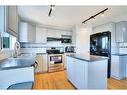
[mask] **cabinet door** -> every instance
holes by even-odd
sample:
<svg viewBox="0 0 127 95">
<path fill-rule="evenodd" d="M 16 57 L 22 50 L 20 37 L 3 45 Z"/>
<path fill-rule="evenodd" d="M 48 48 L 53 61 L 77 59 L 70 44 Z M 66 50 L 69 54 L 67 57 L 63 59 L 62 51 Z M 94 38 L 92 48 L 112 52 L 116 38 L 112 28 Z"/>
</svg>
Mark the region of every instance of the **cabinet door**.
<svg viewBox="0 0 127 95">
<path fill-rule="evenodd" d="M 120 56 L 119 65 L 119 79 L 122 79 L 126 77 L 126 56 Z"/>
<path fill-rule="evenodd" d="M 27 38 L 28 42 L 30 42 L 34 43 L 36 39 L 35 34 L 36 36 L 36 29 L 35 25 L 29 24 L 28 22 L 27 29 L 28 34 L 27 32 Z"/>
<path fill-rule="evenodd" d="M 48 29 L 47 30 L 47 37 L 54 37 L 55 35 L 53 31 L 54 30 Z"/>
<path fill-rule="evenodd" d="M 119 75 L 119 56 L 117 56 L 113 55 L 111 58 L 111 76 L 113 77 L 117 77 L 118 79 Z"/>
<path fill-rule="evenodd" d="M 66 64 L 67 62 L 66 66 L 67 70 L 66 69 L 68 81 L 69 79 L 73 84 L 73 75 L 74 77 L 73 66 L 74 58 L 68 57 L 67 56 Z"/>
<path fill-rule="evenodd" d="M 72 31 L 61 31 L 61 35 L 72 35 Z"/>
<path fill-rule="evenodd" d="M 8 18 L 7 21 L 8 19 L 8 27 L 9 31 L 14 32 L 17 34 L 18 32 L 18 16 L 17 7 L 15 6 L 9 6 L 7 7 L 8 11 L 7 9 L 8 13 L 8 16 L 7 14 Z"/>
<path fill-rule="evenodd" d="M 47 54 L 42 54 L 42 70 L 43 72 L 47 72 L 48 70 L 47 58 Z"/>
<path fill-rule="evenodd" d="M 4 24 L 5 26 L 4 22 L 5 18 L 4 10 L 4 6 L 0 6 L 0 32 L 4 32 Z"/>
<path fill-rule="evenodd" d="M 57 38 L 61 38 L 61 30 L 54 30 L 53 33 L 54 33 L 54 37 Z"/>
<path fill-rule="evenodd" d="M 76 87 L 76 88 L 80 89 L 84 89 L 86 84 L 85 83 L 86 79 L 85 78 L 85 65 L 88 63 L 85 63 L 85 62 L 81 60 L 75 59 L 74 63 L 73 66 L 74 64 L 73 69 L 74 67 L 73 72 L 73 78 L 74 84 Z"/>
<path fill-rule="evenodd" d="M 36 43 L 46 43 L 47 42 L 47 38 L 46 40 L 47 37 L 46 32 L 47 30 L 44 28 L 36 26 Z"/>
<path fill-rule="evenodd" d="M 72 35 L 72 31 L 66 31 L 66 35 Z"/>
<path fill-rule="evenodd" d="M 127 22 L 123 21 L 116 23 L 116 42 L 127 42 L 127 36 L 126 38 L 127 32 Z"/>
</svg>

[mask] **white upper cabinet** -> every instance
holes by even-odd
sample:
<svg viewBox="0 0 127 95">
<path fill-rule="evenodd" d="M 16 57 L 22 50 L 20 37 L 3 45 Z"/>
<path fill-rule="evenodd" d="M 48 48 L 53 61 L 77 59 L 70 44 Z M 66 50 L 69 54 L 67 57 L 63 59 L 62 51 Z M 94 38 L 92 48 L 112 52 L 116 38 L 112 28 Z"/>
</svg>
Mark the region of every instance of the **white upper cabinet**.
<svg viewBox="0 0 127 95">
<path fill-rule="evenodd" d="M 116 42 L 127 42 L 127 22 L 126 21 L 123 21 L 116 23 Z"/>
<path fill-rule="evenodd" d="M 72 31 L 61 31 L 61 35 L 67 35 L 72 36 Z"/>
<path fill-rule="evenodd" d="M 60 35 L 67 35 L 72 36 L 72 31 L 67 31 L 54 29 L 47 29 L 47 37 L 48 37 L 61 38 L 62 36 Z"/>
<path fill-rule="evenodd" d="M 17 7 L 15 6 L 0 6 L 0 15 L 1 13 L 0 18 L 0 22 L 1 20 L 0 25 L 0 32 L 8 32 L 8 33 L 13 35 L 16 36 L 18 35 L 18 16 Z"/>
<path fill-rule="evenodd" d="M 61 31 L 59 30 L 51 29 L 47 29 L 47 37 L 60 38 L 61 36 Z"/>
<path fill-rule="evenodd" d="M 20 22 L 19 25 L 19 42 L 29 42 L 34 43 L 36 39 L 36 26 L 32 24 L 25 22 Z"/>
<path fill-rule="evenodd" d="M 36 26 L 36 43 L 46 43 L 47 41 L 47 37 L 46 32 L 47 34 L 47 29 L 42 27 Z"/>
<path fill-rule="evenodd" d="M 12 32 L 18 33 L 18 16 L 17 7 L 15 6 L 8 6 L 8 26 L 9 30 L 14 31 Z"/>
</svg>

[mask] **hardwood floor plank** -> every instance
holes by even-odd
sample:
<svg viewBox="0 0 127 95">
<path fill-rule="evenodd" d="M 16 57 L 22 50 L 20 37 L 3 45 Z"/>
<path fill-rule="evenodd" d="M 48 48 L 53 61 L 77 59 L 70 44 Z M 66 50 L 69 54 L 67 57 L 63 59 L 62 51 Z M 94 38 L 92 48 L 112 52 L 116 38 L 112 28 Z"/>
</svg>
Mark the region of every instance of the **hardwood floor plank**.
<svg viewBox="0 0 127 95">
<path fill-rule="evenodd" d="M 35 74 L 35 82 L 33 88 L 33 89 L 42 90 L 62 90 L 60 89 L 67 90 L 73 90 L 75 89 L 72 85 L 67 79 L 66 75 L 66 71 L 58 71 L 60 72 L 47 73 L 39 74 Z M 127 90 L 127 79 L 120 80 L 112 79 L 114 78 L 110 78 L 107 80 L 108 84 L 108 89 L 114 89 L 112 90 L 118 89 L 123 90 Z"/>
</svg>

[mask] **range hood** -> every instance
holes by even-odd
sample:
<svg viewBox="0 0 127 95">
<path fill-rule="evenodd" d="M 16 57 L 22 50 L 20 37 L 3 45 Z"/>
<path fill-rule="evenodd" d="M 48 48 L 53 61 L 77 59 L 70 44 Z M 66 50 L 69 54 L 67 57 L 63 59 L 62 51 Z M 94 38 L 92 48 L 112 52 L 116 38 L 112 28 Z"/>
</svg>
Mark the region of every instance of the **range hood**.
<svg viewBox="0 0 127 95">
<path fill-rule="evenodd" d="M 57 38 L 51 37 L 47 37 L 47 41 L 61 41 L 61 38 Z"/>
</svg>

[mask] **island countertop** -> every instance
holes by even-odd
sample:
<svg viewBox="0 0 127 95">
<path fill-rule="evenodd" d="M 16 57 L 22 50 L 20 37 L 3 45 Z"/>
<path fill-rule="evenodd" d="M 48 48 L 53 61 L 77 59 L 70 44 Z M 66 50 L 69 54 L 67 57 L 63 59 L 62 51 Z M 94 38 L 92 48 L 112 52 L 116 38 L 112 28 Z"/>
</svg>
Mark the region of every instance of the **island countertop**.
<svg viewBox="0 0 127 95">
<path fill-rule="evenodd" d="M 89 53 L 87 54 L 73 54 L 67 55 L 67 56 L 81 60 L 89 62 L 97 61 L 104 60 L 108 59 L 108 57 L 99 56 L 91 55 Z"/>
<path fill-rule="evenodd" d="M 4 70 L 13 69 L 27 67 L 29 67 L 35 64 L 35 58 L 33 57 L 24 57 L 20 58 L 10 58 L 2 60 L 0 60 L 0 70 Z"/>
<path fill-rule="evenodd" d="M 111 55 L 122 56 L 127 56 L 127 54 L 124 54 L 116 53 Z"/>
</svg>

